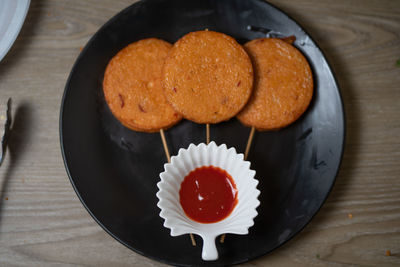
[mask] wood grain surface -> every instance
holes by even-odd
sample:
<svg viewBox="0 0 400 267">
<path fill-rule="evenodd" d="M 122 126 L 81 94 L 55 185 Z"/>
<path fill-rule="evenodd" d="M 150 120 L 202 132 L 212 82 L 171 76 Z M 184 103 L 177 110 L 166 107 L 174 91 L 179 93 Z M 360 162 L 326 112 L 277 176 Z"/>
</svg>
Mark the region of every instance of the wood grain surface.
<svg viewBox="0 0 400 267">
<path fill-rule="evenodd" d="M 292 240 L 274 252 L 242 266 L 400 266 L 400 67 L 395 65 L 400 56 L 400 0 L 315 0 L 281 1 L 270 1 L 297 20 L 310 34 L 320 46 L 331 64 L 341 88 L 347 117 L 347 142 L 342 166 L 333 190 L 323 208 L 306 228 Z M 64 87 L 69 73 L 81 49 L 103 23 L 134 1 L 80 0 L 32 0 L 25 24 L 13 47 L 0 64 L 0 114 L 5 111 L 7 98 L 12 96 L 14 122 L 8 153 L 0 172 L 0 266 L 161 266 L 161 264 L 131 251 L 116 241 L 98 226 L 81 204 L 72 188 L 64 168 L 59 143 L 59 110 Z M 386 255 L 388 249 L 392 256 Z"/>
</svg>

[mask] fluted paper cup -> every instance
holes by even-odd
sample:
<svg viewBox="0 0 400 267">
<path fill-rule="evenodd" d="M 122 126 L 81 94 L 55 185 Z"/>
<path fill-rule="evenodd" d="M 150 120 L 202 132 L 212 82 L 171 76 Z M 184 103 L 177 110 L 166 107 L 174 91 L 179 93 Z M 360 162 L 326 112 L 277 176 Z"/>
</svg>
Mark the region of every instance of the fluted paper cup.
<svg viewBox="0 0 400 267">
<path fill-rule="evenodd" d="M 164 165 L 164 171 L 160 175 L 161 180 L 157 185 L 159 189 L 157 196 L 159 200 L 157 205 L 161 210 L 160 215 L 164 220 L 164 227 L 169 228 L 171 236 L 177 236 L 192 233 L 201 236 L 203 240 L 202 260 L 214 260 L 218 259 L 218 254 L 215 243 L 215 238 L 219 235 L 227 233 L 244 235 L 248 233 L 249 229 L 254 223 L 254 219 L 258 214 L 256 210 L 260 203 L 258 199 L 260 192 L 257 188 L 258 181 L 254 177 L 256 172 L 250 169 L 250 162 L 244 161 L 243 154 L 238 154 L 234 148 L 229 148 L 224 144 L 217 146 L 214 141 L 206 145 L 204 143 L 197 145 L 192 144 L 186 149 L 180 149 L 177 156 L 173 156 L 170 163 Z M 179 192 L 182 182 L 187 175 L 193 170 L 203 166 L 213 166 L 218 167 L 226 171 L 233 179 L 236 185 L 237 191 L 237 203 L 229 216 L 220 221 L 213 223 L 200 223 L 193 220 L 186 215 L 180 203 Z"/>
</svg>

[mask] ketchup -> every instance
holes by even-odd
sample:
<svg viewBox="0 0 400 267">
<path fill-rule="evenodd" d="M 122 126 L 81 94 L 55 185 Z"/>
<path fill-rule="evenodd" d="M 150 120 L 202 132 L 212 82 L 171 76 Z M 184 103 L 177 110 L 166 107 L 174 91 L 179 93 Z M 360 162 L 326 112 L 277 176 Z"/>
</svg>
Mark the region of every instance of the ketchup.
<svg viewBox="0 0 400 267">
<path fill-rule="evenodd" d="M 189 218 L 200 223 L 214 223 L 222 220 L 230 214 L 237 203 L 237 190 L 233 179 L 226 171 L 214 166 L 203 166 L 192 171 L 184 178 L 179 192 L 181 205 L 184 211 Z"/>
</svg>

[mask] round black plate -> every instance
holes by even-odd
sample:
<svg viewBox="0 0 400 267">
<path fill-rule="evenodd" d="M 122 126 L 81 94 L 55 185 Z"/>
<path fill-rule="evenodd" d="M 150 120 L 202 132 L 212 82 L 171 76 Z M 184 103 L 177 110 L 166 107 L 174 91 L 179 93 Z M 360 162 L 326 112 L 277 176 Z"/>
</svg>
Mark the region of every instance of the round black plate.
<svg viewBox="0 0 400 267">
<path fill-rule="evenodd" d="M 341 160 L 344 144 L 344 114 L 339 90 L 331 70 L 320 50 L 299 25 L 281 11 L 267 3 L 257 0 L 149 0 L 139 2 L 125 9 L 104 25 L 91 39 L 77 60 L 67 82 L 61 108 L 60 121 L 61 146 L 66 168 L 73 186 L 84 205 L 92 216 L 109 234 L 128 247 L 141 254 L 160 261 L 176 265 L 229 265 L 247 261 L 270 252 L 291 238 L 306 225 L 321 207 L 333 185 Z M 266 31 L 273 30 L 270 35 L 296 35 L 295 45 L 306 55 L 313 69 L 315 84 L 315 94 L 308 110 L 297 122 L 279 131 L 256 133 L 249 157 L 259 183 L 261 204 L 255 222 L 248 235 L 228 235 L 224 244 L 217 244 L 220 260 L 213 262 L 201 261 L 201 238 L 196 238 L 198 246 L 192 247 L 188 236 L 171 237 L 158 214 L 156 191 L 160 173 L 166 160 L 159 133 L 139 133 L 124 128 L 110 113 L 102 95 L 103 74 L 109 60 L 122 48 L 132 42 L 149 37 L 157 37 L 172 43 L 188 32 L 206 28 L 231 35 L 241 42 L 265 36 Z M 197 144 L 205 141 L 205 126 L 183 121 L 166 132 L 166 138 L 172 155 L 176 154 L 179 148 L 186 148 L 191 143 Z M 211 127 L 211 139 L 243 152 L 250 129 L 243 126 L 235 119 Z"/>
</svg>

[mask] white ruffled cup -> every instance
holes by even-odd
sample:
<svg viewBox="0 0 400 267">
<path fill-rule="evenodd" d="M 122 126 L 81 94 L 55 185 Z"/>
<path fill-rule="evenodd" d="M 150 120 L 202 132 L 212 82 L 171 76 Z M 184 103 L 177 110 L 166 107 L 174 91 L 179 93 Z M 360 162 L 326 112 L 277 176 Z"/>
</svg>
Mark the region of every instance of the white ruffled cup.
<svg viewBox="0 0 400 267">
<path fill-rule="evenodd" d="M 258 199 L 260 191 L 256 189 L 258 182 L 254 177 L 255 171 L 250 169 L 250 162 L 244 161 L 243 154 L 238 154 L 234 148 L 228 149 L 225 144 L 218 146 L 213 141 L 207 145 L 203 143 L 198 145 L 191 144 L 188 149 L 180 149 L 177 156 L 173 156 L 170 163 L 164 165 L 164 171 L 160 175 L 161 180 L 157 185 L 159 189 L 157 196 L 160 201 L 156 204 L 161 210 L 160 215 L 164 220 L 164 227 L 171 229 L 171 236 L 177 236 L 185 234 L 193 233 L 201 236 L 203 240 L 202 260 L 218 260 L 218 253 L 215 243 L 215 238 L 220 235 L 226 233 L 239 234 L 248 234 L 248 230 L 254 223 L 254 218 L 258 214 L 256 210 L 260 203 Z M 238 192 L 237 197 L 238 201 L 230 215 L 222 220 L 215 223 L 200 223 L 192 220 L 185 213 L 180 203 L 179 194 L 180 187 L 183 180 L 192 170 L 204 166 L 213 166 L 218 167 L 228 172 L 235 182 Z"/>
</svg>

